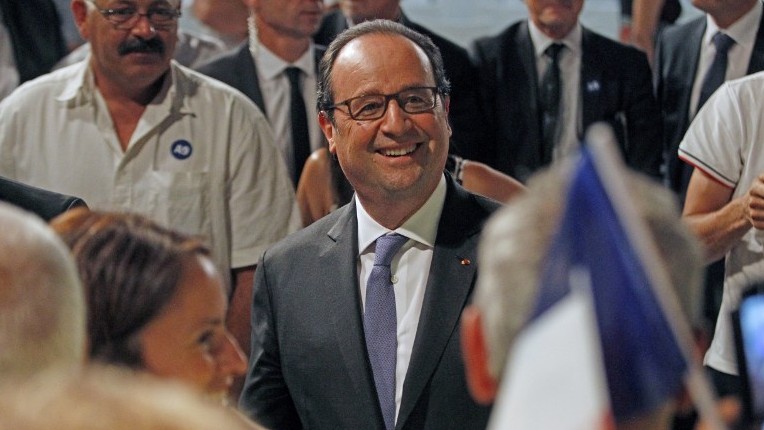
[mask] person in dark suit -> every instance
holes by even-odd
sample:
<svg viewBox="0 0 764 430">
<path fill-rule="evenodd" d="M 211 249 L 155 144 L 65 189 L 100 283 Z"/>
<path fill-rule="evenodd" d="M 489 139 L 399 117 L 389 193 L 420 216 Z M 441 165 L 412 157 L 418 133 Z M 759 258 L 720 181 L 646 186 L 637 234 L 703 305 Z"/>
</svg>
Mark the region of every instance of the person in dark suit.
<svg viewBox="0 0 764 430">
<path fill-rule="evenodd" d="M 703 84 L 717 52 L 712 40 L 715 34 L 721 30 L 735 41 L 727 53 L 727 65 L 723 80 L 735 79 L 764 70 L 764 17 L 761 0 L 738 0 L 727 2 L 716 0 L 694 0 L 693 4 L 707 14 L 685 24 L 664 31 L 658 41 L 656 57 L 656 93 L 664 121 L 663 141 L 664 159 L 664 181 L 677 195 L 680 202 L 684 202 L 693 168 L 678 157 L 679 145 L 696 113 L 700 110 Z M 721 304 L 724 279 L 724 263 L 722 259 L 708 265 L 706 270 L 704 307 L 709 326 L 714 327 Z M 727 378 L 722 374 L 715 374 L 716 389 L 723 395 L 740 390 L 736 382 L 724 382 Z"/>
<path fill-rule="evenodd" d="M 492 135 L 481 143 L 481 161 L 522 181 L 539 168 L 577 148 L 586 129 L 595 122 L 605 121 L 613 127 L 627 165 L 653 177 L 659 177 L 661 117 L 653 94 L 649 64 L 643 53 L 597 34 L 581 26 L 578 19 L 584 0 L 562 1 L 527 0 L 530 19 L 513 24 L 497 36 L 476 40 L 474 47 L 474 56 L 479 72 L 485 127 Z M 543 82 L 552 82 L 553 69 L 559 77 L 556 92 L 544 91 Z M 557 59 L 558 69 L 554 69 L 552 61 L 546 51 L 561 44 Z M 549 94 L 557 94 L 553 100 Z M 548 120 L 542 125 L 542 117 Z"/>
<path fill-rule="evenodd" d="M 0 200 L 14 205 L 36 214 L 47 222 L 64 212 L 77 207 L 87 207 L 86 203 L 80 198 L 57 193 L 28 185 L 2 177 L 0 177 Z"/>
<path fill-rule="evenodd" d="M 382 19 L 356 25 L 336 38 L 322 60 L 319 79 L 319 119 L 330 148 L 356 192 L 353 201 L 268 249 L 258 264 L 253 305 L 253 333 L 249 369 L 240 403 L 242 411 L 269 428 L 354 429 L 484 429 L 491 408 L 475 404 L 467 391 L 459 345 L 458 322 L 461 311 L 469 301 L 477 273 L 475 250 L 483 224 L 499 204 L 464 190 L 444 171 L 449 145 L 449 87 L 438 50 L 430 40 L 400 24 Z M 388 252 L 389 241 L 397 242 L 398 250 Z"/>
<path fill-rule="evenodd" d="M 49 0 L 28 0 L 23 2 L 15 0 L 0 0 L 0 31 L 7 32 L 8 39 L 0 37 L 4 41 L 11 52 L 11 59 L 16 76 L 10 77 L 9 71 L 4 71 L 4 75 L 0 81 L 0 100 L 4 97 L 14 88 L 20 84 L 50 71 L 54 64 L 67 54 L 65 41 L 59 25 L 60 19 L 55 5 Z M 0 56 L 0 66 L 11 66 L 3 62 L 7 59 Z M 4 84 L 7 79 L 15 81 Z M 4 53 L 5 49 L 0 49 L 0 54 Z"/>
<path fill-rule="evenodd" d="M 360 0 L 346 1 L 339 1 L 340 8 L 327 14 L 323 19 L 320 27 L 313 37 L 316 43 L 326 46 L 340 33 L 351 25 L 374 19 L 386 19 L 398 22 L 407 27 L 429 37 L 439 49 L 444 62 L 447 77 L 451 84 L 452 92 L 452 102 L 449 114 L 449 118 L 453 131 L 451 139 L 453 152 L 465 158 L 472 159 L 478 155 L 475 151 L 485 137 L 482 127 L 475 126 L 481 122 L 473 69 L 469 60 L 469 54 L 464 48 L 412 21 L 406 16 L 400 6 L 400 0 Z"/>
<path fill-rule="evenodd" d="M 325 146 L 314 109 L 316 101 L 315 91 L 318 63 L 326 48 L 314 44 L 311 39 L 320 24 L 323 9 L 321 0 L 244 0 L 254 18 L 250 20 L 249 41 L 237 49 L 216 58 L 198 67 L 198 71 L 230 85 L 244 93 L 266 114 L 275 133 L 276 142 L 281 151 L 295 186 L 302 170 L 305 160 L 312 151 Z M 299 69 L 302 98 L 305 106 L 304 111 L 307 129 L 297 134 L 290 113 L 290 83 L 288 74 L 291 67 Z"/>
</svg>

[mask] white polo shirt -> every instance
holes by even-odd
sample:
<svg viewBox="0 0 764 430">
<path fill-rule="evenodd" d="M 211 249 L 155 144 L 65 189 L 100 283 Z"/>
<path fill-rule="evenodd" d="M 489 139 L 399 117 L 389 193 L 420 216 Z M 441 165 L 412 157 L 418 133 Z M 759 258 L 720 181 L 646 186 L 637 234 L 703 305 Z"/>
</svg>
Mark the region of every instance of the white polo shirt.
<svg viewBox="0 0 764 430">
<path fill-rule="evenodd" d="M 95 87 L 88 59 L 26 83 L 0 104 L 0 175 L 43 188 L 83 198 L 94 209 L 139 212 L 166 226 L 190 234 L 202 236 L 212 248 L 216 262 L 221 269 L 244 267 L 255 264 L 265 248 L 300 227 L 300 218 L 291 183 L 267 122 L 261 111 L 242 94 L 219 82 L 173 63 L 163 88 L 145 110 L 125 152 L 121 148 L 103 97 Z"/>
<path fill-rule="evenodd" d="M 746 194 L 754 180 L 764 171 L 764 107 L 761 90 L 764 86 L 764 71 L 723 84 L 705 103 L 691 124 L 679 147 L 679 157 L 723 185 L 733 190 L 731 200 Z M 732 323 L 730 316 L 731 312 L 738 309 L 741 296 L 745 287 L 752 282 L 764 279 L 764 244 L 761 232 L 751 227 L 726 254 L 724 289 L 716 327 L 712 342 L 705 356 L 704 364 L 727 374 L 737 374 L 737 366 Z"/>
</svg>

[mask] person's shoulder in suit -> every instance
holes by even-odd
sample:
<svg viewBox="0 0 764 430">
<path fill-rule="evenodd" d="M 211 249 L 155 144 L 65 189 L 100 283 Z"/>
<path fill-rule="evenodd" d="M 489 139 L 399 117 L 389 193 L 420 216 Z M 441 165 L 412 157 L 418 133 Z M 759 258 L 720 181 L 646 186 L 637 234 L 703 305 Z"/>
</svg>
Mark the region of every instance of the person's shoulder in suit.
<svg viewBox="0 0 764 430">
<path fill-rule="evenodd" d="M 347 28 L 347 20 L 339 9 L 326 14 L 322 19 L 321 25 L 313 36 L 314 42 L 319 45 L 328 46 L 341 31 Z"/>
<path fill-rule="evenodd" d="M 700 42 L 700 40 L 694 40 L 693 34 L 701 27 L 705 27 L 705 15 L 684 23 L 670 26 L 661 31 L 659 35 L 656 43 L 659 49 L 670 55 L 673 53 L 686 49 L 688 43 Z"/>
<path fill-rule="evenodd" d="M 4 201 L 36 214 L 46 221 L 48 221 L 66 211 L 78 207 L 82 207 L 87 208 L 86 203 L 80 198 L 50 191 L 35 187 L 12 180 L 6 178 L 0 177 L 0 201 Z"/>
<path fill-rule="evenodd" d="M 649 65 L 646 54 L 635 47 L 614 40 L 584 27 L 583 29 L 582 48 L 584 57 L 591 57 L 598 63 L 608 65 L 602 70 L 616 70 L 628 74 L 635 73 L 633 68 L 636 64 L 646 66 L 648 68 L 640 71 L 649 71 Z"/>
<path fill-rule="evenodd" d="M 511 24 L 507 27 L 497 34 L 489 36 L 478 37 L 473 43 L 473 47 L 478 48 L 483 52 L 490 56 L 495 57 L 499 55 L 501 48 L 509 44 L 515 43 L 519 33 L 525 29 L 527 29 L 527 23 L 525 19 Z"/>
<path fill-rule="evenodd" d="M 704 15 L 694 19 L 678 24 L 670 26 L 661 31 L 659 38 L 660 41 L 662 39 L 672 41 L 680 37 L 685 36 L 685 37 L 691 32 L 700 27 L 705 27 L 706 17 Z"/>
<path fill-rule="evenodd" d="M 352 204 L 348 204 L 334 211 L 305 227 L 289 235 L 273 245 L 265 252 L 265 259 L 274 259 L 289 258 L 297 253 L 304 255 L 315 255 L 310 250 L 317 246 L 325 240 L 332 240 L 328 238 L 329 232 L 335 225 L 341 217 L 346 218 L 348 217 L 347 211 L 353 210 L 354 206 Z M 350 214 L 354 218 L 354 214 Z"/>
<path fill-rule="evenodd" d="M 221 81 L 232 86 L 232 82 L 238 64 L 241 62 L 245 55 L 249 57 L 249 45 L 246 42 L 237 48 L 222 53 L 216 56 L 194 68 L 194 70 Z"/>
</svg>

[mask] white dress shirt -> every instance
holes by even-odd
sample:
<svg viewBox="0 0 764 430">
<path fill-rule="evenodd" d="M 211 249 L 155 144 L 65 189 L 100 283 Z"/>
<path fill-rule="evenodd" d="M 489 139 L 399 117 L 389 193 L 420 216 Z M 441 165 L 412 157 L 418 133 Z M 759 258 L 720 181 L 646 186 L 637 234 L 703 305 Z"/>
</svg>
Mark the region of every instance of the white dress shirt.
<svg viewBox="0 0 764 430">
<path fill-rule="evenodd" d="M 582 133 L 582 108 L 580 94 L 580 84 L 582 49 L 581 45 L 582 31 L 580 24 L 576 25 L 563 39 L 555 40 L 542 33 L 532 21 L 528 19 L 530 36 L 533 43 L 535 53 L 537 74 L 539 81 L 551 64 L 551 59 L 544 54 L 545 50 L 553 43 L 562 43 L 566 47 L 560 52 L 559 62 L 562 90 L 562 95 L 561 105 L 562 109 L 560 126 L 557 142 L 553 150 L 552 159 L 557 160 L 575 151 L 580 145 L 580 137 Z"/>
<path fill-rule="evenodd" d="M 253 56 L 257 71 L 258 84 L 262 94 L 265 107 L 265 112 L 274 132 L 275 141 L 282 154 L 291 178 L 295 171 L 292 139 L 290 111 L 290 83 L 285 71 L 289 67 L 298 67 L 302 72 L 302 93 L 306 108 L 310 140 L 311 152 L 323 146 L 323 135 L 319 126 L 317 112 L 315 108 L 317 101 L 317 85 L 314 52 L 312 41 L 309 48 L 296 62 L 289 64 L 260 43 L 254 52 Z"/>
<path fill-rule="evenodd" d="M 749 12 L 728 28 L 721 31 L 737 42 L 728 50 L 728 64 L 724 80 L 738 79 L 746 75 L 749 64 L 762 14 L 762 2 L 758 0 Z M 706 28 L 701 45 L 699 60 L 690 100 L 690 118 L 694 117 L 697 112 L 697 106 L 704 77 L 713 61 L 716 51 L 712 38 L 720 30 L 710 15 L 706 15 Z"/>
<path fill-rule="evenodd" d="M 400 227 L 393 231 L 411 239 L 401 249 L 393 259 L 391 265 L 391 270 L 395 292 L 397 325 L 396 391 L 395 389 L 396 421 L 401 403 L 404 382 L 411 357 L 430 269 L 438 226 L 446 195 L 446 186 L 445 177 L 441 177 L 439 184 L 424 205 Z M 365 310 L 366 285 L 374 263 L 376 238 L 391 232 L 372 219 L 356 196 L 356 209 L 358 221 L 358 248 L 360 253 L 358 265 L 359 281 L 363 306 Z"/>
</svg>

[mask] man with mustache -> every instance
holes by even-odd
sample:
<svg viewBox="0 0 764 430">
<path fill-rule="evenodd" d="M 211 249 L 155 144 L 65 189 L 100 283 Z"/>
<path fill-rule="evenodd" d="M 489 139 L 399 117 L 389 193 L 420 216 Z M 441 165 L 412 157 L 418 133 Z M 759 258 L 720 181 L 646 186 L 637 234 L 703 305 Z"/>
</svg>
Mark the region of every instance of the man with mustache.
<svg viewBox="0 0 764 430">
<path fill-rule="evenodd" d="M 262 250 L 298 227 L 300 220 L 289 176 L 273 141 L 272 131 L 261 111 L 244 96 L 225 85 L 178 65 L 172 59 L 176 44 L 180 0 L 72 0 L 72 12 L 82 36 L 91 43 L 92 51 L 88 59 L 23 85 L 0 105 L 0 175 L 52 191 L 83 197 L 93 209 L 138 212 L 170 228 L 202 237 L 212 250 L 215 261 L 222 273 L 231 273 L 229 319 L 230 329 L 246 348 L 249 338 L 249 305 L 255 265 Z"/>
<path fill-rule="evenodd" d="M 498 35 L 478 40 L 475 45 L 475 56 L 480 75 L 481 96 L 485 117 L 482 123 L 492 136 L 484 140 L 481 152 L 486 154 L 489 165 L 522 181 L 538 169 L 576 150 L 586 129 L 594 122 L 605 121 L 615 129 L 621 152 L 628 166 L 657 178 L 661 159 L 661 115 L 652 88 L 650 68 L 645 54 L 595 33 L 580 25 L 579 18 L 584 0 L 526 0 L 529 19 L 515 23 Z"/>
</svg>

